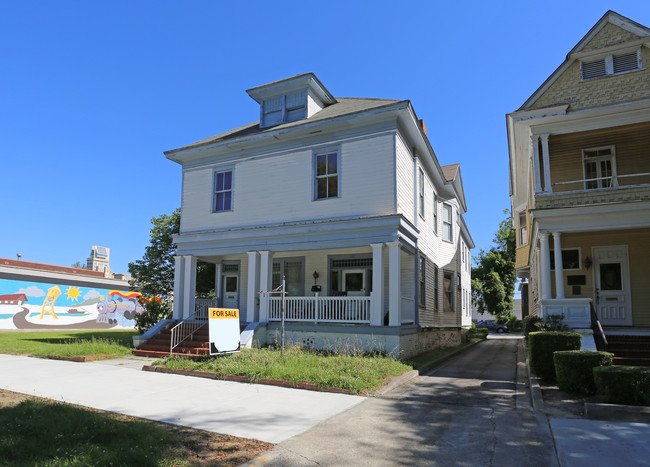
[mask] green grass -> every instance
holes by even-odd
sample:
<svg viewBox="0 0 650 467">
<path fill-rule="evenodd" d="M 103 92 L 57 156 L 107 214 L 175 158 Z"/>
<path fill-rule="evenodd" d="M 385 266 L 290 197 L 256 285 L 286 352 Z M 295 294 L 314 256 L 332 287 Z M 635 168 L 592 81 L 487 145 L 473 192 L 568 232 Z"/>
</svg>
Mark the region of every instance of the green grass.
<svg viewBox="0 0 650 467">
<path fill-rule="evenodd" d="M 117 354 L 121 356 L 129 355 L 133 347 L 131 337 L 138 333 L 135 331 L 71 331 L 67 332 L 10 332 L 0 333 L 0 353 L 19 354 L 27 354 L 42 357 L 50 355 L 62 357 L 91 356 L 100 355 Z"/>
<path fill-rule="evenodd" d="M 197 360 L 174 357 L 170 357 L 160 361 L 168 368 L 215 372 L 218 376 L 231 375 L 245 376 L 254 381 L 261 379 L 271 379 L 282 380 L 294 383 L 306 382 L 325 388 L 340 388 L 359 394 L 379 387 L 388 376 L 396 376 L 413 368 L 390 357 L 378 355 L 373 356 L 342 354 L 326 354 L 296 347 L 287 347 L 282 358 L 279 350 L 274 348 L 252 349 L 221 357 Z"/>
</svg>

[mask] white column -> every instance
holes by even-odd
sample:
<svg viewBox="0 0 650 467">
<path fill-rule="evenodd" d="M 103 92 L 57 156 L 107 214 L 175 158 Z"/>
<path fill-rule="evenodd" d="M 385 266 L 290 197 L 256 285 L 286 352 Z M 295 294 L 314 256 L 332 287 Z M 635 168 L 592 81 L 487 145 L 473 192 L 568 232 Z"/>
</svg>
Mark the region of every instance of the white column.
<svg viewBox="0 0 650 467">
<path fill-rule="evenodd" d="M 545 134 L 541 136 L 542 146 L 542 151 L 544 178 L 544 187 L 543 189 L 544 193 L 552 193 L 551 178 L 549 158 L 549 144 L 548 146 L 549 134 Z"/>
<path fill-rule="evenodd" d="M 533 151 L 533 174 L 535 189 L 535 193 L 542 193 L 541 180 L 540 168 L 539 155 L 539 135 L 531 135 L 531 143 Z"/>
<path fill-rule="evenodd" d="M 219 305 L 220 303 L 221 305 L 221 296 L 222 290 L 221 292 L 222 280 L 222 263 L 217 263 L 215 266 L 215 299 Z"/>
<path fill-rule="evenodd" d="M 556 299 L 565 299 L 564 283 L 563 264 L 562 260 L 561 241 L 561 232 L 553 232 L 554 244 L 555 277 L 556 285 Z"/>
<path fill-rule="evenodd" d="M 383 318 L 384 314 L 384 278 L 383 255 L 383 243 L 371 244 L 372 250 L 372 265 L 373 269 L 372 282 L 373 296 L 371 304 L 370 319 L 370 325 L 375 326 L 382 326 L 384 322 Z"/>
<path fill-rule="evenodd" d="M 397 326 L 401 325 L 401 259 L 400 242 L 391 242 L 386 244 L 389 249 L 389 326 Z"/>
<path fill-rule="evenodd" d="M 196 272 L 197 258 L 192 256 L 184 256 L 183 281 L 183 302 L 182 318 L 184 319 L 195 313 L 196 280 Z"/>
<path fill-rule="evenodd" d="M 267 251 L 260 251 L 260 270 L 259 291 L 264 292 L 271 291 L 272 287 L 272 259 L 271 252 Z M 268 296 L 260 296 L 259 322 L 268 322 Z"/>
<path fill-rule="evenodd" d="M 246 318 L 247 322 L 251 323 L 256 321 L 255 317 L 257 298 L 259 296 L 257 287 L 258 267 L 258 256 L 256 251 L 247 251 L 248 259 L 248 268 L 247 291 L 247 314 Z"/>
<path fill-rule="evenodd" d="M 546 232 L 539 232 L 540 240 L 540 268 L 539 272 L 541 280 L 541 285 L 540 296 L 542 300 L 551 298 L 551 278 L 550 265 L 549 234 Z"/>
<path fill-rule="evenodd" d="M 175 263 L 174 276 L 173 305 L 173 319 L 179 320 L 182 319 L 183 289 L 183 272 L 184 260 L 182 256 L 174 256 Z"/>
</svg>

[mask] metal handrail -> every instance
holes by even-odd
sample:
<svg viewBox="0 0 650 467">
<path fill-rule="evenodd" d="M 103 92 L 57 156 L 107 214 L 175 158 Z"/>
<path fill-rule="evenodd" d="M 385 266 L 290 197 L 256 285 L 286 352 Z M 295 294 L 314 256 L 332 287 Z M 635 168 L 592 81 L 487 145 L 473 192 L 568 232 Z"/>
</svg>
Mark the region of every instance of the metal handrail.
<svg viewBox="0 0 650 467">
<path fill-rule="evenodd" d="M 207 316 L 200 312 L 195 312 L 191 316 L 177 324 L 171 329 L 170 350 L 170 355 L 172 354 L 174 349 L 184 341 L 191 337 L 197 331 L 207 323 Z"/>
<path fill-rule="evenodd" d="M 590 303 L 590 308 L 592 328 L 593 331 L 598 331 L 603 342 L 606 347 L 608 342 L 603 329 L 599 320 L 596 313 L 593 303 Z"/>
</svg>

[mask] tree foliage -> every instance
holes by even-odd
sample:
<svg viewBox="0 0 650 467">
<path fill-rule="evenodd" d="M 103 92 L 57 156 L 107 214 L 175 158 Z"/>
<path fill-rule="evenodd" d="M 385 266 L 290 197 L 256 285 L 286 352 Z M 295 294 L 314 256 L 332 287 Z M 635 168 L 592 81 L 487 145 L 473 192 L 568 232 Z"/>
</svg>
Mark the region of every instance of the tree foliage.
<svg viewBox="0 0 650 467">
<path fill-rule="evenodd" d="M 481 250 L 474 260 L 476 265 L 472 270 L 472 299 L 480 314 L 487 312 L 497 316 L 497 322 L 506 322 L 513 309 L 514 286 L 516 281 L 515 263 L 516 251 L 516 233 L 512 225 L 512 221 L 508 210 L 505 210 L 506 218 L 501 222 L 493 240 L 494 246 L 487 251 Z"/>
</svg>

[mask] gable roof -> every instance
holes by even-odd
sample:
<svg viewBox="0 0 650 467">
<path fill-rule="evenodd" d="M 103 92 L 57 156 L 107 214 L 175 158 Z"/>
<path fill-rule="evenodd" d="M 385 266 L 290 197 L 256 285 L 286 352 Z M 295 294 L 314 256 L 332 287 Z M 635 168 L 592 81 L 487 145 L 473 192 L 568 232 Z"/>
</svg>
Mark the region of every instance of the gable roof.
<svg viewBox="0 0 650 467">
<path fill-rule="evenodd" d="M 528 110 L 542 95 L 569 67 L 574 62 L 579 58 L 577 55 L 584 51 L 587 46 L 602 29 L 609 24 L 617 26 L 641 38 L 650 38 L 650 28 L 644 26 L 609 9 L 603 16 L 571 50 L 567 55 L 565 60 L 544 82 L 524 103 L 518 110 Z"/>
<path fill-rule="evenodd" d="M 176 149 L 165 151 L 164 154 L 168 156 L 180 151 L 218 143 L 229 140 L 233 140 L 244 137 L 273 132 L 278 130 L 287 129 L 344 116 L 351 115 L 400 103 L 408 105 L 409 101 L 404 100 L 362 98 L 337 98 L 335 103 L 324 108 L 312 116 L 308 118 L 273 126 L 261 128 L 259 121 L 254 122 L 216 135 L 190 144 Z"/>
<path fill-rule="evenodd" d="M 459 162 L 454 164 L 446 165 L 445 166 L 441 166 L 442 171 L 446 181 L 452 182 L 456 177 L 458 173 L 460 166 Z"/>
</svg>

